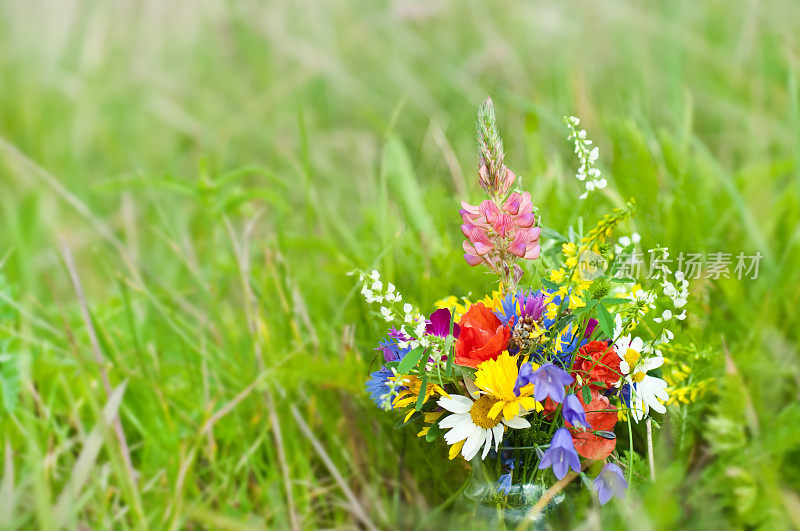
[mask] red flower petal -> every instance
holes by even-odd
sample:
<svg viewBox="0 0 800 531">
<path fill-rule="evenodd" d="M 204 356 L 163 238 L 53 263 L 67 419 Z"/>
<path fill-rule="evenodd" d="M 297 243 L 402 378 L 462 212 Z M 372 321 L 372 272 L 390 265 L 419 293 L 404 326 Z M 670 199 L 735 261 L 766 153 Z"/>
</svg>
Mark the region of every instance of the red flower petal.
<svg viewBox="0 0 800 531">
<path fill-rule="evenodd" d="M 602 431 L 612 431 L 617 419 L 616 409 L 612 407 L 608 398 L 601 395 L 597 390 L 591 389 L 591 400 L 588 405 L 583 401 L 583 392 L 579 389 L 575 391 L 585 411 L 587 420 L 593 430 Z M 604 459 L 609 456 L 616 446 L 616 438 L 610 439 L 598 436 L 590 431 L 584 431 L 571 425 L 568 421 L 565 425 L 571 430 L 575 447 L 579 455 L 585 458 L 595 460 Z"/>
<path fill-rule="evenodd" d="M 455 364 L 463 366 L 475 367 L 482 362 L 489 359 L 495 359 L 502 351 L 506 349 L 510 338 L 510 330 L 504 326 L 494 313 L 480 302 L 471 306 L 467 313 L 459 321 L 461 332 L 455 344 Z"/>
</svg>

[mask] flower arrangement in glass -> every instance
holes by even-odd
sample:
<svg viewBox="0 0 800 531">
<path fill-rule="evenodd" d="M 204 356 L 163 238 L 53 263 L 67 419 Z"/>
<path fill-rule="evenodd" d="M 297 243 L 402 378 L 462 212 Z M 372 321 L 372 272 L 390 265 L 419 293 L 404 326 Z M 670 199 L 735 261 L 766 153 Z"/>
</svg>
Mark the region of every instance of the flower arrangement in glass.
<svg viewBox="0 0 800 531">
<path fill-rule="evenodd" d="M 478 206 L 461 202 L 464 259 L 471 266 L 484 266 L 498 277 L 499 289 L 477 302 L 451 296 L 438 302 L 436 311 L 425 316 L 404 300 L 393 284 L 383 282 L 378 272 L 358 272 L 365 301 L 379 305 L 382 318 L 393 326 L 378 347 L 383 359 L 381 368 L 371 374 L 366 386 L 373 401 L 383 410 L 403 412 L 403 421 L 423 423 L 419 436 L 430 442 L 442 437 L 449 448 L 449 459 L 461 456 L 473 462 L 473 478 L 486 475 L 480 463 L 493 458 L 495 477 L 490 489 L 473 484 L 466 493 L 473 501 L 516 510 L 515 517 L 532 518 L 563 498 L 562 489 L 578 475 L 595 491 L 602 505 L 615 496 L 622 497 L 632 478 L 632 441 L 625 461 L 619 457 L 616 432 L 622 426 L 631 442 L 631 422 L 646 422 L 649 443 L 652 412 L 663 413 L 669 398 L 667 382 L 659 376 L 664 360 L 662 349 L 675 338 L 670 326 L 684 319 L 689 286 L 680 271 L 673 274 L 667 266 L 668 250 L 653 248 L 649 288 L 621 274 L 620 258 L 638 246 L 638 234 L 611 239 L 616 229 L 634 213 L 633 201 L 607 214 L 584 236 L 571 229 L 569 238 L 543 227 L 530 193 L 514 187 L 519 179 L 504 163 L 504 152 L 490 98 L 479 109 L 477 128 L 481 156 L 477 178 L 487 197 Z M 595 163 L 599 154 L 574 116 L 565 120 L 581 166 L 575 176 L 586 187 L 582 199 L 607 185 Z M 540 259 L 542 235 L 561 242 L 546 259 L 558 267 L 538 267 L 538 287 L 520 287 L 524 272 L 520 262 Z M 650 467 L 653 474 L 652 450 L 649 446 Z"/>
</svg>

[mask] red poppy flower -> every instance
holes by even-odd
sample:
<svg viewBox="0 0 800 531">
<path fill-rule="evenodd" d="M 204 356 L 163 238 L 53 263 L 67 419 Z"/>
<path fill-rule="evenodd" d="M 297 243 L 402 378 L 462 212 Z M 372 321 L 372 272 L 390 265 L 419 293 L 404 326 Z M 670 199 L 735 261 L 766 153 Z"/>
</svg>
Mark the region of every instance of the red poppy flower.
<svg viewBox="0 0 800 531">
<path fill-rule="evenodd" d="M 480 302 L 471 306 L 467 312 L 461 319 L 459 323 L 461 329 L 460 334 L 455 344 L 455 364 L 476 368 L 480 363 L 489 359 L 495 359 L 502 351 L 506 349 L 510 338 L 510 331 L 508 327 L 503 325 L 494 313 Z"/>
<path fill-rule="evenodd" d="M 593 341 L 580 348 L 573 365 L 574 370 L 579 373 L 584 381 L 590 384 L 591 388 L 597 390 L 610 388 L 620 379 L 620 359 L 613 346 L 606 341 Z"/>
<path fill-rule="evenodd" d="M 583 399 L 583 394 L 579 388 L 576 393 L 586 413 L 587 421 L 590 425 L 592 430 L 612 431 L 617 419 L 617 412 L 611 405 L 609 399 L 594 389 L 591 390 L 591 402 L 587 405 Z M 604 459 L 610 455 L 616 446 L 616 438 L 610 439 L 596 435 L 590 431 L 583 431 L 579 428 L 574 427 L 568 423 L 564 423 L 570 430 L 575 448 L 579 455 L 587 459 L 596 460 Z"/>
</svg>

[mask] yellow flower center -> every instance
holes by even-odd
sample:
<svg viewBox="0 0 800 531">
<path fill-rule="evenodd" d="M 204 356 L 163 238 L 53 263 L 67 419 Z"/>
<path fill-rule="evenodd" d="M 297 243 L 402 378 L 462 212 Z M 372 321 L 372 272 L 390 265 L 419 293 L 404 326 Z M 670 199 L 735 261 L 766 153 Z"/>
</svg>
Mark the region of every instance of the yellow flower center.
<svg viewBox="0 0 800 531">
<path fill-rule="evenodd" d="M 640 358 L 640 353 L 635 350 L 629 348 L 626 353 L 624 357 L 629 366 L 631 370 L 635 367 Z"/>
<path fill-rule="evenodd" d="M 498 400 L 488 395 L 482 395 L 474 402 L 470 410 L 470 415 L 473 422 L 481 428 L 490 429 L 496 426 L 501 421 L 501 417 L 499 414 L 497 418 L 493 419 L 488 416 L 488 413 Z"/>
<path fill-rule="evenodd" d="M 645 377 L 645 373 L 643 372 L 636 372 L 632 377 L 632 381 L 637 383 L 642 381 Z"/>
</svg>

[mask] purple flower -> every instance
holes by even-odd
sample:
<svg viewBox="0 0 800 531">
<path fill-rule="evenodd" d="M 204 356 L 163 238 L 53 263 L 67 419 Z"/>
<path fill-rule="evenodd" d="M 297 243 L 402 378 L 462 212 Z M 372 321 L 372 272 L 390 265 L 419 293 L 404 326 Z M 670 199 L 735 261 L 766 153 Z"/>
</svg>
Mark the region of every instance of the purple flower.
<svg viewBox="0 0 800 531">
<path fill-rule="evenodd" d="M 578 397 L 574 394 L 568 394 L 565 399 L 562 410 L 563 419 L 574 426 L 580 426 L 585 428 L 589 428 L 585 411 Z"/>
<path fill-rule="evenodd" d="M 400 348 L 397 342 L 399 340 L 403 340 L 407 341 L 409 338 L 402 333 L 397 331 L 393 328 L 388 335 L 390 339 L 379 342 L 379 346 L 374 350 L 379 350 L 383 352 L 385 362 L 399 361 L 410 351 L 410 347 Z"/>
<path fill-rule="evenodd" d="M 519 370 L 517 379 L 515 383 L 514 392 L 516 396 L 520 396 L 520 389 L 533 381 L 531 379 L 534 372 L 532 367 L 530 363 L 526 363 L 522 364 Z"/>
<path fill-rule="evenodd" d="M 603 468 L 594 481 L 594 486 L 598 493 L 600 503 L 605 504 L 614 496 L 625 498 L 625 490 L 628 486 L 622 471 L 618 465 L 611 463 L 607 463 Z"/>
<path fill-rule="evenodd" d="M 538 467 L 540 469 L 545 469 L 552 466 L 553 471 L 557 479 L 562 480 L 567 473 L 568 467 L 577 473 L 581 473 L 580 459 L 574 447 L 572 436 L 566 428 L 559 428 L 553 436 L 550 446 L 542 458 Z"/>
<path fill-rule="evenodd" d="M 589 319 L 583 338 L 586 339 L 590 338 L 598 324 L 598 320 L 593 318 Z"/>
<path fill-rule="evenodd" d="M 530 292 L 526 294 L 524 292 L 520 291 L 517 296 L 517 302 L 519 306 L 519 317 L 529 317 L 538 322 L 541 318 L 545 308 L 544 304 L 545 296 L 541 291 L 537 291 L 536 293 Z"/>
<path fill-rule="evenodd" d="M 508 472 L 508 473 L 500 475 L 497 482 L 497 492 L 502 493 L 505 495 L 509 495 L 512 487 L 512 472 Z"/>
<path fill-rule="evenodd" d="M 530 317 L 535 321 L 540 321 L 545 308 L 545 294 L 540 291 L 526 293 L 520 289 L 516 294 L 512 293 L 507 294 L 501 301 L 502 311 L 494 311 L 495 315 L 500 319 L 503 324 L 508 324 L 512 329 L 520 318 Z"/>
<path fill-rule="evenodd" d="M 397 330 L 394 326 L 388 331 L 388 336 L 393 339 L 403 341 L 407 341 L 411 339 L 406 333 L 401 330 Z"/>
<path fill-rule="evenodd" d="M 441 337 L 447 337 L 450 331 L 451 317 L 451 313 L 449 309 L 443 308 L 437 310 L 432 313 L 426 327 L 426 332 L 429 334 Z M 460 332 L 460 328 L 458 324 L 453 323 L 453 336 L 457 338 Z"/>
<path fill-rule="evenodd" d="M 539 369 L 531 373 L 532 369 L 529 364 L 524 364 L 520 369 L 515 387 L 515 393 L 518 394 L 520 388 L 530 383 L 534 384 L 534 399 L 543 403 L 548 395 L 552 400 L 558 403 L 562 403 L 565 398 L 565 386 L 572 384 L 574 382 L 574 378 L 558 366 L 548 362 L 540 366 Z M 527 366 L 528 370 L 523 370 Z"/>
</svg>

